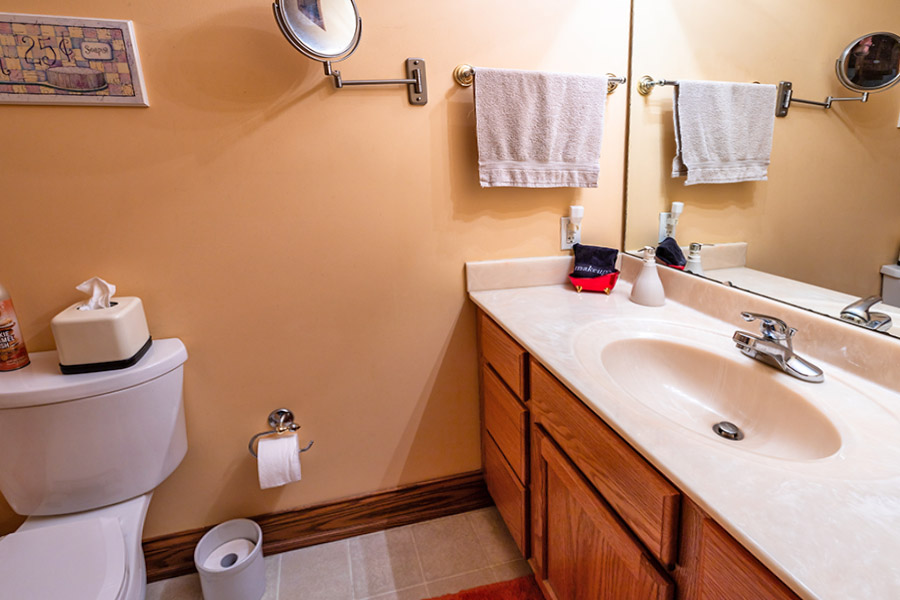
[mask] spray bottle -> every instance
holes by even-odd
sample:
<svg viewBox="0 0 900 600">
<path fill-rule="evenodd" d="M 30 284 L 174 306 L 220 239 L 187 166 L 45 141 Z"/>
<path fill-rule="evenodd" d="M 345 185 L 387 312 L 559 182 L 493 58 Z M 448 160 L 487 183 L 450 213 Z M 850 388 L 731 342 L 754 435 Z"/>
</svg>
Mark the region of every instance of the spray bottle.
<svg viewBox="0 0 900 600">
<path fill-rule="evenodd" d="M 30 362 L 11 298 L 5 288 L 0 284 L 0 372 L 15 370 L 27 366 Z"/>
</svg>

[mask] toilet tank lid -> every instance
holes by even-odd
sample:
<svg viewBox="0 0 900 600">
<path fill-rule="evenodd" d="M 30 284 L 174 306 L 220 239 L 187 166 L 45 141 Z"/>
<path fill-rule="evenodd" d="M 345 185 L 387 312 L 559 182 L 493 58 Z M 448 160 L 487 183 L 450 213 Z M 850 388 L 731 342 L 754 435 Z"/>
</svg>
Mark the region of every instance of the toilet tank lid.
<svg viewBox="0 0 900 600">
<path fill-rule="evenodd" d="M 126 369 L 93 373 L 66 375 L 60 373 L 57 351 L 30 353 L 31 364 L 15 371 L 0 372 L 0 410 L 45 405 L 94 396 L 124 389 L 152 380 L 182 365 L 187 360 L 187 352 L 183 343 L 177 338 L 153 340 L 151 347 L 138 363 Z"/>
<path fill-rule="evenodd" d="M 883 265 L 881 269 L 881 273 L 895 278 L 900 278 L 900 266 L 888 264 L 889 265 Z"/>
</svg>

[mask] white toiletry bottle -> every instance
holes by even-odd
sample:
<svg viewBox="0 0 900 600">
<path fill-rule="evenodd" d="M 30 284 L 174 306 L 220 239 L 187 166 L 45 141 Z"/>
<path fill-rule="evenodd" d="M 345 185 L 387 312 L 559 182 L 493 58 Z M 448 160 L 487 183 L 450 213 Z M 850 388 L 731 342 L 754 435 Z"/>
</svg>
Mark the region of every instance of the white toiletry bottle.
<svg viewBox="0 0 900 600">
<path fill-rule="evenodd" d="M 704 275 L 704 273 L 701 261 L 701 250 L 702 244 L 694 242 L 690 244 L 689 251 L 685 267 L 685 271 L 694 273 L 700 275 Z"/>
<path fill-rule="evenodd" d="M 27 366 L 30 362 L 14 308 L 10 296 L 4 287 L 0 284 L 0 372 L 15 370 Z"/>
<path fill-rule="evenodd" d="M 643 263 L 640 271 L 637 276 L 632 288 L 630 299 L 635 303 L 647 306 L 662 306 L 665 302 L 665 296 L 663 286 L 659 277 L 655 257 L 655 248 L 646 245 L 643 250 Z"/>
</svg>

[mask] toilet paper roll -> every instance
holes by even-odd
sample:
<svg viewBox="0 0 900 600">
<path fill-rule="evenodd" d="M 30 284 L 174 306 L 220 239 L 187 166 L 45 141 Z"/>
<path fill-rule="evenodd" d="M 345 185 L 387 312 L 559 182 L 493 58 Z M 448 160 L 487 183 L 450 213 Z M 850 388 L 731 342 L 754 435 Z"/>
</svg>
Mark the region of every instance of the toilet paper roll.
<svg viewBox="0 0 900 600">
<path fill-rule="evenodd" d="M 220 572 L 236 567 L 249 557 L 255 546 L 251 540 L 239 538 L 229 541 L 214 549 L 203 563 L 203 567 L 209 571 Z"/>
<path fill-rule="evenodd" d="M 284 434 L 276 437 L 261 438 L 258 444 L 258 471 L 260 487 L 264 489 L 281 486 L 301 479 L 301 472 L 298 437 L 296 434 Z"/>
</svg>

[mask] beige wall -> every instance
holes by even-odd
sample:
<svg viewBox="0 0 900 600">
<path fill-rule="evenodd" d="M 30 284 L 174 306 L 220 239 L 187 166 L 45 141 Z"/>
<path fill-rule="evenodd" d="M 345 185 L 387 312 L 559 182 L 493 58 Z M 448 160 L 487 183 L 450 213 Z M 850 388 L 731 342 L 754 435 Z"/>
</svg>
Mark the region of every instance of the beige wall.
<svg viewBox="0 0 900 600">
<path fill-rule="evenodd" d="M 477 182 L 472 90 L 455 86 L 450 75 L 456 64 L 623 74 L 627 67 L 629 3 L 611 0 L 524 1 L 462 0 L 455 2 L 359 1 L 366 31 L 358 53 L 340 66 L 346 78 L 399 77 L 406 56 L 427 60 L 430 101 L 426 107 L 411 107 L 401 88 L 334 90 L 321 68 L 292 49 L 277 31 L 268 1 L 211 0 L 122 3 L 114 0 L 9 0 L 4 11 L 134 20 L 151 108 L 2 107 L 5 253 L 0 277 L 13 295 L 31 351 L 53 349 L 49 319 L 79 297 L 72 286 L 96 274 L 118 285 L 121 294 L 142 297 L 154 337 L 181 337 L 189 350 L 185 387 L 190 450 L 182 466 L 157 490 L 144 533 L 148 537 L 198 527 L 233 517 L 282 510 L 480 468 L 473 308 L 465 299 L 463 265 L 466 260 L 557 254 L 560 216 L 572 202 L 586 205 L 585 242 L 618 246 L 621 230 L 626 94 L 621 90 L 609 98 L 599 190 L 481 190 Z M 302 483 L 261 492 L 246 445 L 272 408 L 292 407 L 315 448 L 304 456 Z M 0 533 L 11 530 L 19 520 L 6 506 L 0 507 Z"/>
<path fill-rule="evenodd" d="M 791 278 L 858 295 L 878 292 L 880 265 L 895 262 L 900 244 L 900 171 L 895 164 L 900 152 L 900 132 L 897 128 L 900 99 L 900 86 L 871 96 L 868 103 L 843 103 L 830 110 L 793 104 L 788 117 L 776 119 L 772 160 L 767 182 L 684 187 L 683 180 L 670 178 L 674 144 L 672 120 L 672 87 L 656 88 L 648 98 L 632 95 L 626 230 L 626 247 L 633 248 L 656 242 L 659 211 L 667 210 L 673 200 L 686 203 L 678 228 L 679 243 L 749 241 L 748 266 Z M 834 73 L 834 61 L 849 41 L 871 31 L 900 31 L 900 10 L 895 0 L 864 0 L 849 6 L 846 2 L 814 0 L 791 2 L 723 2 L 716 0 L 635 0 L 632 70 L 635 81 L 645 74 L 668 79 L 700 79 L 773 83 L 792 80 L 796 97 L 821 101 L 827 96 L 854 95 L 839 84 Z"/>
</svg>

